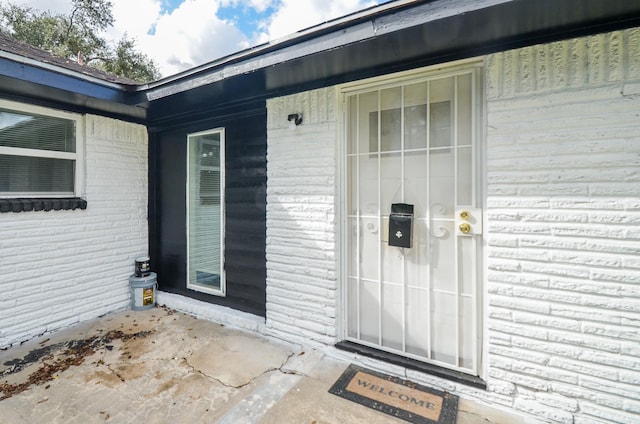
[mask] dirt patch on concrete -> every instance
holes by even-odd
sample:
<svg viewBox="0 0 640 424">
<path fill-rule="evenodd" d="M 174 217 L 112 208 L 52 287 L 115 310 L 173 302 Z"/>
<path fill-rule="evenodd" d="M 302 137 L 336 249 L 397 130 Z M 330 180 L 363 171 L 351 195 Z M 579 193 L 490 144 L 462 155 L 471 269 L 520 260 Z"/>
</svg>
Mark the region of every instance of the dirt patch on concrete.
<svg viewBox="0 0 640 424">
<path fill-rule="evenodd" d="M 0 384 L 0 401 L 27 390 L 34 385 L 41 385 L 51 381 L 58 375 L 72 366 L 77 366 L 84 363 L 85 359 L 100 349 L 113 350 L 112 343 L 117 340 L 124 342 L 138 340 L 148 336 L 153 331 L 143 331 L 132 333 L 126 333 L 120 330 L 112 330 L 102 335 L 98 335 L 84 339 L 73 340 L 40 347 L 31 351 L 23 357 L 7 361 L 3 365 L 9 367 L 0 373 L 0 378 L 4 379 L 9 376 L 35 367 L 34 371 L 30 372 L 24 381 L 11 383 L 7 380 Z M 142 349 L 136 345 L 134 351 L 138 354 Z M 40 344 L 45 344 L 46 340 Z"/>
</svg>

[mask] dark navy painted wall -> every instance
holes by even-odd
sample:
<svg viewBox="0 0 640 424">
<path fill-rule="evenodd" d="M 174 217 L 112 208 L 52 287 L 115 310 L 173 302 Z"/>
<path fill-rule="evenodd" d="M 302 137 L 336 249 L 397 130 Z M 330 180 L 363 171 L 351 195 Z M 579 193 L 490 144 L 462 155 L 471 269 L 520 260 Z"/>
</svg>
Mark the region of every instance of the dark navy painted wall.
<svg viewBox="0 0 640 424">
<path fill-rule="evenodd" d="M 266 316 L 266 259 L 265 255 L 266 223 L 266 106 L 263 101 L 228 110 L 213 111 L 205 119 L 200 112 L 197 122 L 159 122 L 151 123 L 149 150 L 149 202 L 150 252 L 152 269 L 158 274 L 159 289 L 218 304 L 262 316 Z M 187 134 L 224 126 L 226 147 L 225 188 L 226 209 L 225 218 L 225 247 L 226 297 L 214 296 L 186 289 L 186 259 L 187 251 L 186 228 L 186 174 Z"/>
</svg>

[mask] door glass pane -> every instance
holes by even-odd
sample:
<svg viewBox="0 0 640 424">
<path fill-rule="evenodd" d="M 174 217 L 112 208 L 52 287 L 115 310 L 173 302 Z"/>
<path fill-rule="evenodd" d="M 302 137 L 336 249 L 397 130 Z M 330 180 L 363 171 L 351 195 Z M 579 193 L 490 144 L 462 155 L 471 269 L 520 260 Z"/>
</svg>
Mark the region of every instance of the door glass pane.
<svg viewBox="0 0 640 424">
<path fill-rule="evenodd" d="M 189 261 L 188 268 L 188 288 L 215 294 L 224 294 L 224 281 L 222 267 L 222 254 L 223 186 L 223 162 L 222 154 L 224 146 L 221 130 L 187 137 L 189 150 L 188 161 L 189 176 L 188 185 L 188 209 L 189 213 L 188 230 L 189 249 L 188 254 Z"/>
<path fill-rule="evenodd" d="M 358 142 L 358 152 L 362 154 L 367 152 L 374 153 L 379 151 L 378 146 L 378 101 L 379 96 L 377 90 L 373 92 L 357 95 L 358 103 L 357 113 L 358 119 L 357 126 Z"/>
<path fill-rule="evenodd" d="M 399 86 L 398 88 L 383 90 L 380 93 L 380 109 L 379 114 L 375 112 L 371 113 L 371 126 L 372 130 L 378 127 L 378 115 L 380 120 L 379 126 L 380 134 L 380 151 L 398 151 L 401 149 L 402 135 L 402 90 Z"/>
<path fill-rule="evenodd" d="M 441 148 L 453 145 L 453 111 L 454 89 L 454 78 L 450 77 L 429 82 L 429 147 L 434 148 Z"/>
<path fill-rule="evenodd" d="M 404 91 L 404 125 L 405 149 L 419 149 L 427 147 L 427 104 L 428 96 L 427 83 L 418 83 L 405 86 Z"/>
</svg>

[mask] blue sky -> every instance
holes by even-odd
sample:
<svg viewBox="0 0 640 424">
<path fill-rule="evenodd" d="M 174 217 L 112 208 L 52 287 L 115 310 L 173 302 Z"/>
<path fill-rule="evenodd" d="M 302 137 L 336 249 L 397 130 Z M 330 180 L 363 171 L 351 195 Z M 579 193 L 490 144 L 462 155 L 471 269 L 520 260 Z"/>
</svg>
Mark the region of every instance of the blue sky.
<svg viewBox="0 0 640 424">
<path fill-rule="evenodd" d="M 270 16 L 275 12 L 275 7 L 271 6 L 267 7 L 265 10 L 261 11 L 245 6 L 225 6 L 218 9 L 217 16 L 221 19 L 233 22 L 240 31 L 246 35 L 250 35 L 255 33 L 260 23 L 267 21 Z"/>
<path fill-rule="evenodd" d="M 115 41 L 125 35 L 136 40 L 138 49 L 154 59 L 165 77 L 252 46 L 283 37 L 305 28 L 387 1 L 383 0 L 112 0 L 115 25 L 103 35 L 108 39 Z M 26 4 L 36 9 L 69 13 L 71 0 L 0 0 Z"/>
</svg>

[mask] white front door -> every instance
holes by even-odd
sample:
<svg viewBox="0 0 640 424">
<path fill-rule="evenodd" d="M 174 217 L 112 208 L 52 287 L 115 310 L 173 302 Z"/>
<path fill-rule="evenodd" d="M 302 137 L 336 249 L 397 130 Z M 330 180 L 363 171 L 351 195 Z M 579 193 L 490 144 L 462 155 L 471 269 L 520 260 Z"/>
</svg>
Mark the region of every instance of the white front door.
<svg viewBox="0 0 640 424">
<path fill-rule="evenodd" d="M 479 371 L 480 333 L 480 275 L 482 219 L 478 157 L 480 115 L 480 67 L 468 67 L 444 73 L 415 75 L 394 81 L 387 79 L 379 85 L 354 86 L 344 89 L 347 129 L 345 239 L 346 245 L 345 336 L 348 340 L 392 353 L 476 375 Z M 392 205 L 396 203 L 413 204 L 412 248 L 389 246 L 389 219 Z"/>
</svg>

